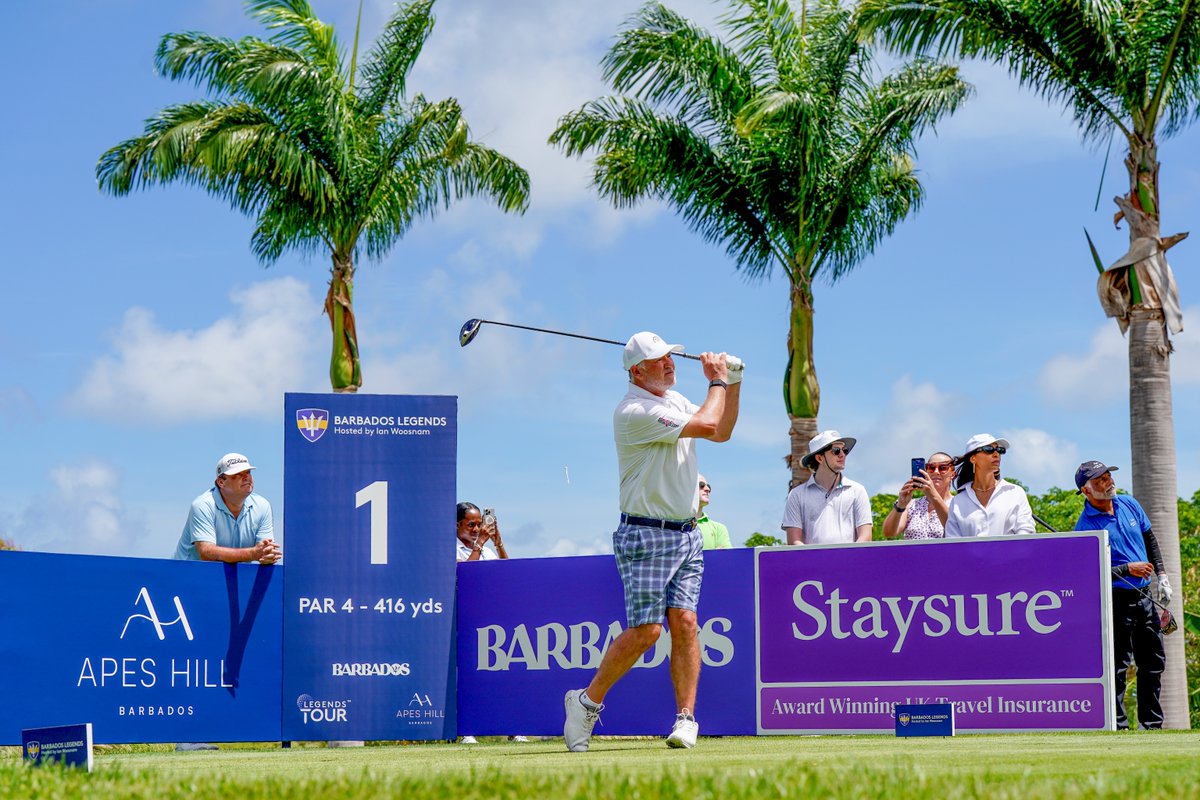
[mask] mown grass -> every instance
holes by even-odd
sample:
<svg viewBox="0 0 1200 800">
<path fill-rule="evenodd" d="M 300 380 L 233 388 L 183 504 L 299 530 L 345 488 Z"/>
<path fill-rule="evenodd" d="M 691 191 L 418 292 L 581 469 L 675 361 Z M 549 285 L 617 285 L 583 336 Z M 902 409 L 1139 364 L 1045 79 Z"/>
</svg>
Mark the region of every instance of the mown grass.
<svg viewBox="0 0 1200 800">
<path fill-rule="evenodd" d="M 560 740 L 517 745 L 498 740 L 473 747 L 446 744 L 396 745 L 349 749 L 244 747 L 211 753 L 176 754 L 164 748 L 119 749 L 99 753 L 92 776 L 55 769 L 32 770 L 19 765 L 14 748 L 0 758 L 0 797 L 131 798 L 231 797 L 240 800 L 399 798 L 410 800 L 457 798 L 621 798 L 625 800 L 664 800 L 827 797 L 832 798 L 1083 798 L 1151 796 L 1158 800 L 1200 797 L 1200 732 L 961 736 L 951 739 L 899 740 L 889 737 L 776 737 L 704 739 L 694 751 L 670 751 L 658 740 L 597 739 L 588 754 L 567 754 Z"/>
</svg>

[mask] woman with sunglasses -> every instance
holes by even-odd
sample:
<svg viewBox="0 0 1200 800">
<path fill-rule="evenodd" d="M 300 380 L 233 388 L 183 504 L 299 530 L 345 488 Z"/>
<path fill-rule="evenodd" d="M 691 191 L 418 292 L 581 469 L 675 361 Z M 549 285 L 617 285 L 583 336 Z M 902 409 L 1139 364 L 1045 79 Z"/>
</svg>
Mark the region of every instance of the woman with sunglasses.
<svg viewBox="0 0 1200 800">
<path fill-rule="evenodd" d="M 1000 478 L 1000 460 L 1010 446 L 1007 440 L 986 434 L 978 434 L 968 439 L 964 454 L 957 461 L 959 467 L 956 483 L 959 491 L 950 502 L 945 523 L 946 538 L 1024 534 L 1034 533 L 1034 522 L 1029 501 L 1023 489 Z"/>
<path fill-rule="evenodd" d="M 938 451 L 927 457 L 925 468 L 903 485 L 896 500 L 884 521 L 882 530 L 885 537 L 894 538 L 903 531 L 903 539 L 930 539 L 943 538 L 945 534 L 942 520 L 946 517 L 952 496 L 951 485 L 954 475 L 953 457 L 946 453 Z M 923 497 L 913 499 L 913 493 L 918 490 L 925 492 Z"/>
</svg>

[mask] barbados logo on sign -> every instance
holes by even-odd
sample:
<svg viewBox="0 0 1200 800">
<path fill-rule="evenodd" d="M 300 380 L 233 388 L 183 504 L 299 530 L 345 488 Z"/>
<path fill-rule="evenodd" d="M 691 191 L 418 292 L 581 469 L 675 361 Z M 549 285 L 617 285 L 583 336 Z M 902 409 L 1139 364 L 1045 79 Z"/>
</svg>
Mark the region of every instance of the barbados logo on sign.
<svg viewBox="0 0 1200 800">
<path fill-rule="evenodd" d="M 26 746 L 26 756 L 28 759 L 35 760 L 39 757 L 41 747 L 39 741 L 29 741 Z"/>
<path fill-rule="evenodd" d="M 321 438 L 328 428 L 328 411 L 323 409 L 308 408 L 297 410 L 296 415 L 297 427 L 305 438 L 310 442 L 315 442 Z"/>
<path fill-rule="evenodd" d="M 902 713 L 898 715 L 898 719 L 902 727 L 903 726 L 907 726 L 911 720 L 910 714 L 906 713 Z"/>
</svg>

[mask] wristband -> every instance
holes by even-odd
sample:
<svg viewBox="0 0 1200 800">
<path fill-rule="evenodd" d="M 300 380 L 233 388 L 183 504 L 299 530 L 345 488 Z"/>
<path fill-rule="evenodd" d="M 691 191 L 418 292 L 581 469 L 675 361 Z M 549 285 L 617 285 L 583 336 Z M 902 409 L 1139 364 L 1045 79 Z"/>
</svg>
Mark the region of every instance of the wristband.
<svg viewBox="0 0 1200 800">
<path fill-rule="evenodd" d="M 902 513 L 906 510 L 906 506 L 902 507 L 898 505 L 898 501 L 893 503 L 893 508 L 898 512 Z"/>
<path fill-rule="evenodd" d="M 714 379 L 710 381 L 709 386 L 710 388 L 715 387 L 719 387 L 723 389 L 728 389 L 728 382 L 718 379 Z"/>
</svg>

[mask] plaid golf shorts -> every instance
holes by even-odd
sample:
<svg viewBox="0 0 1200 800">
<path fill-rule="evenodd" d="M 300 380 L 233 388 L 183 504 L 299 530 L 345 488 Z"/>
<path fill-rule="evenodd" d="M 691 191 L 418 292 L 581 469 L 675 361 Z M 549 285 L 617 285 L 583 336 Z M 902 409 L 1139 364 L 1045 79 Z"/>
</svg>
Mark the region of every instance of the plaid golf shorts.
<svg viewBox="0 0 1200 800">
<path fill-rule="evenodd" d="M 667 607 L 693 611 L 697 610 L 704 567 L 702 533 L 697 529 L 686 532 L 621 523 L 613 535 L 614 554 L 624 589 L 628 627 L 663 622 Z"/>
</svg>

